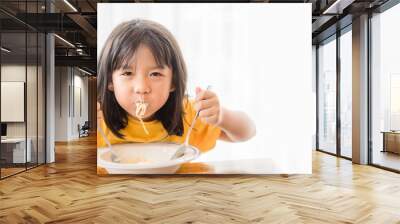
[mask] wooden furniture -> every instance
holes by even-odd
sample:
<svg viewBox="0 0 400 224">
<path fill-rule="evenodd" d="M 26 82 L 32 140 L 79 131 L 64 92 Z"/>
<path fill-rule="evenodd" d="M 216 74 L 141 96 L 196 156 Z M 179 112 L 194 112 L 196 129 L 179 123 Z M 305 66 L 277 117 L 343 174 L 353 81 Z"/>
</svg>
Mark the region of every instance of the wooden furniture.
<svg viewBox="0 0 400 224">
<path fill-rule="evenodd" d="M 400 131 L 384 131 L 383 134 L 383 148 L 382 152 L 390 152 L 398 154 L 400 154 Z"/>
</svg>

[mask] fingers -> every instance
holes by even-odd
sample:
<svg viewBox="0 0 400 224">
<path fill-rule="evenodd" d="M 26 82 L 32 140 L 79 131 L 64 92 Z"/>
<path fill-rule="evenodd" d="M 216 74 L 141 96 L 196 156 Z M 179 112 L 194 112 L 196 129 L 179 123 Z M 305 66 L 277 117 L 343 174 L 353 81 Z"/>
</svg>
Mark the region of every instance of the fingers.
<svg viewBox="0 0 400 224">
<path fill-rule="evenodd" d="M 205 122 L 211 124 L 218 124 L 219 119 L 220 115 L 220 107 L 219 100 L 216 94 L 213 92 L 209 90 L 203 90 L 197 86 L 196 91 L 196 95 L 194 107 L 196 111 L 199 111 L 199 118 Z"/>
<path fill-rule="evenodd" d="M 196 101 L 194 106 L 196 111 L 206 110 L 207 109 L 212 107 L 216 105 L 218 105 L 218 99 L 215 97 L 211 98 L 198 101 Z"/>
<path fill-rule="evenodd" d="M 196 91 L 195 89 L 196 93 L 196 95 L 200 93 L 202 90 L 200 87 L 196 87 Z"/>
<path fill-rule="evenodd" d="M 204 118 L 204 119 L 215 116 L 216 114 L 217 116 L 219 112 L 219 108 L 217 107 L 210 107 L 212 108 L 202 110 L 200 111 L 199 116 L 200 118 Z"/>
<path fill-rule="evenodd" d="M 197 87 L 196 90 L 195 107 L 196 111 L 198 111 L 206 109 L 214 105 L 214 104 L 218 104 L 218 98 L 215 93 L 209 90 L 203 90 L 199 87 Z"/>
<path fill-rule="evenodd" d="M 201 90 L 201 88 L 197 87 L 196 90 L 196 96 L 195 101 L 198 101 L 214 97 L 215 95 L 216 97 L 215 93 L 209 90 Z"/>
<path fill-rule="evenodd" d="M 199 118 L 204 122 L 211 124 L 217 124 L 218 122 L 220 112 L 218 107 L 212 107 L 212 108 L 204 110 L 201 110 L 199 114 Z"/>
</svg>

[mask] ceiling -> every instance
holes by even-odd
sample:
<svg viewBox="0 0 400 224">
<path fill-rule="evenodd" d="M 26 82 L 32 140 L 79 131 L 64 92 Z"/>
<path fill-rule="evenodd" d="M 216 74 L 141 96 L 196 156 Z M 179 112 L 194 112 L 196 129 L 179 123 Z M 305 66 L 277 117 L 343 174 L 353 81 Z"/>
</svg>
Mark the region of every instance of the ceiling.
<svg viewBox="0 0 400 224">
<path fill-rule="evenodd" d="M 174 2 L 172 1 L 137 1 L 75 0 L 47 0 L 47 7 L 45 0 L 34 1 L 16 0 L 1 0 L 0 5 L 0 19 L 2 32 L 7 34 L 2 35 L 3 40 L 2 45 L 6 43 L 15 50 L 15 54 L 25 54 L 25 38 L 22 38 L 26 28 L 33 31 L 48 32 L 53 32 L 59 35 L 55 39 L 56 65 L 63 65 L 78 66 L 94 74 L 96 73 L 96 55 L 97 3 L 110 2 Z M 234 1 L 238 2 L 269 3 L 312 3 L 312 36 L 314 45 L 336 32 L 336 29 L 347 25 L 351 23 L 351 18 L 367 10 L 372 10 L 389 0 L 263 0 L 256 0 L 252 1 Z M 28 44 L 27 52 L 34 52 L 35 44 Z M 233 2 L 231 1 L 217 1 L 220 2 Z M 48 13 L 51 9 L 52 13 Z"/>
</svg>

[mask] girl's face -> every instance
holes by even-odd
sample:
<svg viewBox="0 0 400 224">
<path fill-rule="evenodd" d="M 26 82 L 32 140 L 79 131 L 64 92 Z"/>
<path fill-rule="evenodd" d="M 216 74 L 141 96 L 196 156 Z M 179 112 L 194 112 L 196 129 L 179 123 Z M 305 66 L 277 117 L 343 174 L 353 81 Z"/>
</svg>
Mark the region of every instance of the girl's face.
<svg viewBox="0 0 400 224">
<path fill-rule="evenodd" d="M 146 121 L 152 120 L 154 115 L 166 102 L 170 93 L 174 91 L 172 87 L 172 71 L 168 66 L 160 67 L 158 66 L 154 57 L 151 51 L 147 46 L 142 44 L 137 49 L 129 66 L 125 68 L 121 68 L 113 72 L 112 77 L 112 83 L 108 85 L 109 90 L 113 91 L 117 101 L 122 108 L 132 117 L 136 117 L 136 103 L 142 99 L 148 104 L 147 109 L 142 119 Z"/>
</svg>

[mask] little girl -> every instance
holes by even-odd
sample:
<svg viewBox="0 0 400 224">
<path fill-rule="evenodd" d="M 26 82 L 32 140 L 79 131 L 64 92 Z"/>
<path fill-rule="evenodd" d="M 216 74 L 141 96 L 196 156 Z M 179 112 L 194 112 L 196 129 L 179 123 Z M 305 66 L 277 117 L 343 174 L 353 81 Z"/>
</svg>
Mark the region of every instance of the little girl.
<svg viewBox="0 0 400 224">
<path fill-rule="evenodd" d="M 255 126 L 245 113 L 228 109 L 221 106 L 218 97 L 213 91 L 196 88 L 196 98 L 192 100 L 187 100 L 186 92 L 187 72 L 182 54 L 176 40 L 170 32 L 160 24 L 147 20 L 133 20 L 123 23 L 116 27 L 108 38 L 100 54 L 98 65 L 98 113 L 99 117 L 98 124 L 104 131 L 111 144 L 134 142 L 168 142 L 183 143 L 189 127 L 195 116 L 197 111 L 200 111 L 189 140 L 189 144 L 194 146 L 202 152 L 206 152 L 214 147 L 217 139 L 233 142 L 248 140 L 255 135 Z M 98 147 L 106 147 L 105 141 L 99 134 L 97 138 Z"/>
</svg>

